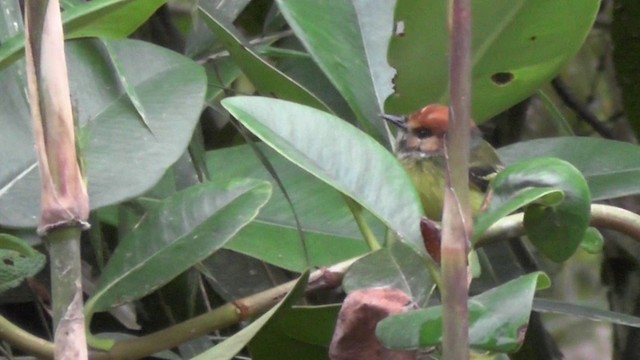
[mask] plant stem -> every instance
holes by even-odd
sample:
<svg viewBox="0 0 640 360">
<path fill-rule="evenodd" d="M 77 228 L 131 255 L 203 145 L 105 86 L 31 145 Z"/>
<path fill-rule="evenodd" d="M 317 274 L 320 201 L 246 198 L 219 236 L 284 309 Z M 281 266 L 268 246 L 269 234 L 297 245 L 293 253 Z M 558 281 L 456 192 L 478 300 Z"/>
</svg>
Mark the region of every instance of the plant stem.
<svg viewBox="0 0 640 360">
<path fill-rule="evenodd" d="M 64 49 L 64 40 L 59 1 L 26 0 L 25 5 L 25 53 L 30 107 L 41 182 L 41 212 L 38 233 L 46 238 L 50 253 L 54 333 L 55 343 L 54 356 L 58 359 L 87 359 L 87 348 L 84 330 L 83 301 L 81 283 L 80 230 L 87 227 L 89 205 L 87 191 L 81 172 L 76 151 L 75 133 Z"/>
<path fill-rule="evenodd" d="M 472 224 L 469 200 L 468 175 L 469 152 L 471 91 L 471 0 L 450 0 L 450 96 L 451 100 L 450 113 L 450 124 L 445 143 L 445 155 L 447 163 L 447 186 L 445 191 L 441 253 L 442 280 L 445 287 L 441 289 L 443 308 L 443 357 L 449 360 L 460 360 L 469 358 L 468 315 L 467 258 Z"/>
<path fill-rule="evenodd" d="M 361 205 L 351 198 L 345 195 L 343 197 L 355 220 L 358 227 L 368 246 L 370 251 L 375 251 L 381 249 L 381 246 L 375 235 L 364 218 Z"/>
</svg>

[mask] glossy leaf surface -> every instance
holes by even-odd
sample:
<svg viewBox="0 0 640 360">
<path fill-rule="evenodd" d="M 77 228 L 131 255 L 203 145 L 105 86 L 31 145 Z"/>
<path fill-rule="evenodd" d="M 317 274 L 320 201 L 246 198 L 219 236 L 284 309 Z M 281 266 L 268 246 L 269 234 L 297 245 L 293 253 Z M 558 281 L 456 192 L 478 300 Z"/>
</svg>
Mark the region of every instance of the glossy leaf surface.
<svg viewBox="0 0 640 360">
<path fill-rule="evenodd" d="M 422 208 L 416 192 L 406 173 L 394 156 L 372 139 L 354 127 L 331 115 L 315 109 L 285 101 L 258 97 L 235 97 L 222 100 L 222 105 L 251 131 L 266 143 L 288 159 L 336 189 L 357 201 L 386 224 L 419 254 L 426 254 L 419 230 L 419 222 L 422 215 Z"/>
<path fill-rule="evenodd" d="M 554 188 L 562 191 L 563 195 L 551 193 L 543 197 L 538 197 L 535 202 L 525 207 L 524 226 L 529 240 L 546 256 L 555 261 L 560 262 L 566 260 L 575 252 L 583 238 L 590 221 L 590 210 L 591 198 L 588 186 L 582 174 L 568 162 L 554 158 L 540 158 L 520 162 L 509 166 L 498 174 L 491 184 L 493 191 L 493 197 L 490 208 L 497 208 L 531 188 Z"/>
</svg>

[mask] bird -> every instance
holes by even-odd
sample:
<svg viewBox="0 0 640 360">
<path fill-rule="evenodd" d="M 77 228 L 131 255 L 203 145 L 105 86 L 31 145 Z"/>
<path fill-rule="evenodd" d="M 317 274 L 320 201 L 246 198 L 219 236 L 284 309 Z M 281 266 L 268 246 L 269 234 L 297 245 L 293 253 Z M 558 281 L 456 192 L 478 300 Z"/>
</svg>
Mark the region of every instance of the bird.
<svg viewBox="0 0 640 360">
<path fill-rule="evenodd" d="M 442 217 L 442 209 L 444 198 L 444 191 L 446 184 L 445 138 L 449 128 L 449 111 L 447 106 L 436 104 L 431 104 L 408 116 L 397 116 L 384 114 L 382 118 L 399 128 L 396 150 L 396 154 L 417 189 L 427 218 L 434 221 L 440 221 Z M 484 204 L 489 182 L 503 167 L 501 160 L 493 147 L 483 139 L 480 130 L 472 123 L 470 130 L 470 149 L 469 168 L 470 202 L 473 215 L 477 215 Z"/>
<path fill-rule="evenodd" d="M 396 155 L 409 175 L 419 194 L 428 221 L 422 221 L 420 225 L 428 253 L 439 262 L 439 239 L 432 239 L 439 236 L 439 229 L 431 223 L 441 220 L 446 182 L 445 138 L 450 126 L 448 107 L 440 104 L 431 104 L 408 116 L 382 115 L 383 119 L 393 124 L 399 129 L 396 147 Z M 495 149 L 483 139 L 480 130 L 471 121 L 470 132 L 469 179 L 471 211 L 474 217 L 478 215 L 488 203 L 490 191 L 489 183 L 504 167 Z M 538 313 L 532 313 L 523 349 L 519 354 L 525 358 L 562 360 L 562 354 L 552 337 L 543 326 Z M 526 272 L 538 270 L 538 265 L 520 239 L 510 239 L 507 244 L 520 268 Z M 505 248 L 497 248 L 499 254 Z M 514 271 L 510 275 L 518 273 Z"/>
</svg>

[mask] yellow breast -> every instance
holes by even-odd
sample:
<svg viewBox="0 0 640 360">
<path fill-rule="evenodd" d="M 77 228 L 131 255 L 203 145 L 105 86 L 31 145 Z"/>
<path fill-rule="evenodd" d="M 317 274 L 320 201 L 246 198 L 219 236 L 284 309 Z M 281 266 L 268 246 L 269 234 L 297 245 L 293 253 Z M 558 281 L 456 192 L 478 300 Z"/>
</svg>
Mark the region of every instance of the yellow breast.
<svg viewBox="0 0 640 360">
<path fill-rule="evenodd" d="M 444 164 L 436 164 L 433 158 L 429 159 L 422 159 L 404 158 L 402 162 L 409 175 L 418 191 L 426 215 L 430 220 L 440 221 L 442 216 L 442 210 L 444 199 L 444 189 L 446 184 L 443 170 Z M 472 210 L 474 216 L 478 213 L 484 200 L 484 193 L 472 185 L 470 193 L 470 202 Z"/>
</svg>

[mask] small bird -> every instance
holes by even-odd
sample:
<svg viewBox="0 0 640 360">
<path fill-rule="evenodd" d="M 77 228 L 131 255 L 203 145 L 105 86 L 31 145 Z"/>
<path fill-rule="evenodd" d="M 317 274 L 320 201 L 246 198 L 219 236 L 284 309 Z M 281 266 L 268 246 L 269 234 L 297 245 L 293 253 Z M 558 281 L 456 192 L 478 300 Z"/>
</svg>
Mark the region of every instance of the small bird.
<svg viewBox="0 0 640 360">
<path fill-rule="evenodd" d="M 449 128 L 449 112 L 447 106 L 432 104 L 407 117 L 383 115 L 384 119 L 396 125 L 400 130 L 396 149 L 396 153 L 417 188 L 427 217 L 433 221 L 441 221 L 444 196 L 446 163 L 444 155 L 445 137 Z M 472 123 L 470 130 L 471 134 L 469 166 L 470 194 L 470 202 L 474 216 L 478 214 L 485 203 L 485 195 L 488 189 L 488 182 L 504 168 L 494 148 L 482 138 L 479 129 Z M 531 317 L 523 349 L 518 353 L 523 358 L 561 360 L 563 356 L 553 338 L 543 326 L 539 314 L 534 312 Z M 509 239 L 507 248 L 511 251 L 520 269 L 514 269 L 506 274 L 510 277 L 523 271 L 531 272 L 539 269 L 536 261 L 520 239 Z M 425 245 L 429 253 L 439 262 L 439 239 L 425 238 Z M 422 234 L 431 237 L 437 232 L 429 221 L 421 221 Z M 500 259 L 503 267 L 511 263 L 504 255 Z M 504 246 L 493 250 L 495 254 L 503 255 Z M 423 226 L 428 226 L 429 230 L 425 231 Z"/>
<path fill-rule="evenodd" d="M 444 196 L 446 163 L 444 151 L 445 137 L 449 128 L 449 114 L 448 107 L 432 103 L 407 117 L 401 117 L 389 115 L 383 115 L 384 119 L 395 125 L 400 129 L 396 151 L 398 157 L 410 176 L 419 194 L 426 216 L 432 221 L 441 221 Z M 471 127 L 470 156 L 469 160 L 470 202 L 473 214 L 477 215 L 484 202 L 489 180 L 503 167 L 494 148 L 483 139 L 478 128 L 473 123 Z"/>
</svg>

